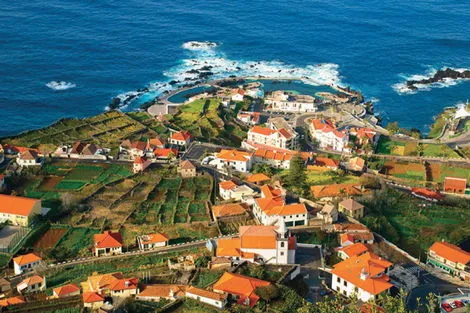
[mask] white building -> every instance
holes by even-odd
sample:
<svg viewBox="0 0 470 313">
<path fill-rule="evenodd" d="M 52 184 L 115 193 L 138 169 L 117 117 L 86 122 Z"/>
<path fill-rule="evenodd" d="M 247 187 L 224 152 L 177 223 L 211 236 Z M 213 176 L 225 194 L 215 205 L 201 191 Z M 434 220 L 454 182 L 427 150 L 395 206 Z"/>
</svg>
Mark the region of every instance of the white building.
<svg viewBox="0 0 470 313">
<path fill-rule="evenodd" d="M 268 110 L 270 111 L 293 112 L 291 113 L 317 112 L 317 106 L 315 103 L 315 97 L 308 95 L 297 95 L 291 94 L 281 90 L 273 91 L 271 95 L 265 98 L 265 102 L 268 106 Z"/>
<path fill-rule="evenodd" d="M 246 173 L 250 171 L 252 166 L 252 153 L 247 152 L 243 151 L 233 150 L 221 150 L 220 152 L 215 154 L 216 161 L 215 163 L 216 167 L 220 170 L 233 170 Z"/>
<path fill-rule="evenodd" d="M 20 282 L 17 286 L 17 291 L 22 294 L 29 293 L 38 292 L 42 291 L 46 289 L 46 278 L 38 275 L 34 275 L 27 278 Z"/>
<path fill-rule="evenodd" d="M 276 223 L 284 222 L 286 227 L 299 226 L 308 225 L 308 212 L 305 204 L 295 203 L 297 204 L 286 204 L 281 191 L 270 187 L 268 185 L 264 185 L 261 189 L 262 197 L 255 199 L 253 207 L 253 212 L 258 221 L 264 225 L 272 225 Z"/>
<path fill-rule="evenodd" d="M 290 162 L 293 156 L 295 156 L 298 152 L 290 150 L 277 149 L 273 148 L 257 148 L 253 155 L 253 163 L 255 164 L 260 163 L 269 165 L 270 167 L 282 169 L 290 169 Z M 308 152 L 300 152 L 300 155 L 304 161 L 306 161 L 313 156 Z"/>
<path fill-rule="evenodd" d="M 317 140 L 321 149 L 329 149 L 337 151 L 345 152 L 349 152 L 350 150 L 348 146 L 349 136 L 346 131 L 341 131 L 337 130 L 335 125 L 331 121 L 327 120 L 313 119 L 310 125 L 310 133 L 313 139 Z"/>
<path fill-rule="evenodd" d="M 187 131 L 179 131 L 181 132 L 176 132 L 171 135 L 169 139 L 169 143 L 175 145 L 186 147 L 190 144 L 192 138 L 189 132 Z"/>
<path fill-rule="evenodd" d="M 26 150 L 20 153 L 19 153 L 16 159 L 16 163 L 21 167 L 39 166 L 43 166 L 44 158 L 40 157 L 39 153 L 37 151 L 33 150 Z"/>
<path fill-rule="evenodd" d="M 198 301 L 215 307 L 219 309 L 223 309 L 227 302 L 227 293 L 220 293 L 199 288 L 192 286 L 186 289 L 186 297 L 189 298 L 194 299 Z"/>
<path fill-rule="evenodd" d="M 288 234 L 283 226 L 270 226 L 255 225 L 251 226 L 241 226 L 239 230 L 239 237 L 235 238 L 229 238 L 219 239 L 217 242 L 216 257 L 227 257 L 237 261 L 245 260 L 251 262 L 262 262 L 270 264 L 295 264 L 296 239 Z"/>
<path fill-rule="evenodd" d="M 245 197 L 253 196 L 257 194 L 253 189 L 248 186 L 244 184 L 243 185 L 239 185 L 234 182 L 231 180 L 226 180 L 228 181 L 223 181 L 219 183 L 219 194 L 222 199 L 227 200 L 234 199 L 232 200 L 240 201 Z"/>
<path fill-rule="evenodd" d="M 121 254 L 122 252 L 122 235 L 118 232 L 105 231 L 104 233 L 100 234 L 94 234 L 94 244 L 93 248 L 95 256 L 101 256 Z"/>
<path fill-rule="evenodd" d="M 233 101 L 237 101 L 238 102 L 243 101 L 243 99 L 245 95 L 245 91 L 243 89 L 239 88 L 232 90 L 231 100 Z"/>
<path fill-rule="evenodd" d="M 18 256 L 14 258 L 13 259 L 13 263 L 14 271 L 15 275 L 23 274 L 23 273 L 31 271 L 40 264 L 41 260 L 42 260 L 40 257 L 33 253 L 29 253 L 27 254 Z"/>
<path fill-rule="evenodd" d="M 158 247 L 163 247 L 167 245 L 169 241 L 169 237 L 165 234 L 160 233 L 156 233 L 154 234 L 138 236 L 137 238 L 137 242 L 140 250 L 144 250 L 151 249 Z"/>
<path fill-rule="evenodd" d="M 338 219 L 339 214 L 337 209 L 335 205 L 329 204 L 325 204 L 322 209 L 321 211 L 317 212 L 317 218 L 321 219 L 323 223 L 327 224 L 331 224 L 335 223 Z"/>
<path fill-rule="evenodd" d="M 295 149 L 296 144 L 297 133 L 292 133 L 287 130 L 283 128 L 277 130 L 266 127 L 258 126 L 254 126 L 248 131 L 247 136 L 247 142 L 262 145 L 268 146 L 281 149 Z"/>
<path fill-rule="evenodd" d="M 260 113 L 258 112 L 254 112 L 240 111 L 237 115 L 237 119 L 249 125 L 254 125 L 259 124 L 260 120 Z"/>
<path fill-rule="evenodd" d="M 335 265 L 332 270 L 332 289 L 346 297 L 357 297 L 358 300 L 365 302 L 376 299 L 378 295 L 389 290 L 393 286 L 390 282 L 390 278 L 387 276 L 388 270 L 392 265 L 389 261 L 385 260 L 370 252 L 365 253 L 357 256 L 353 256 Z"/>
</svg>

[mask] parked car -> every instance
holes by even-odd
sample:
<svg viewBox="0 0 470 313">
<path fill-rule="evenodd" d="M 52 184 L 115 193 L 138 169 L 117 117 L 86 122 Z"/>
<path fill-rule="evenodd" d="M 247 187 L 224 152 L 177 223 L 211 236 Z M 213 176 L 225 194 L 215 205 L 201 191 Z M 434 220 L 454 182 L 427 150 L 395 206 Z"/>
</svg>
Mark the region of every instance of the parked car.
<svg viewBox="0 0 470 313">
<path fill-rule="evenodd" d="M 461 301 L 457 300 L 455 300 L 454 303 L 458 308 L 464 307 L 464 305 Z"/>
<path fill-rule="evenodd" d="M 449 302 L 451 303 L 447 303 L 451 306 L 452 309 L 456 309 L 457 307 L 455 303 L 453 302 Z"/>
<path fill-rule="evenodd" d="M 451 312 L 453 310 L 451 306 L 447 303 L 442 303 L 441 305 L 442 309 L 443 309 L 447 312 Z"/>
<path fill-rule="evenodd" d="M 470 300 L 466 299 L 463 299 L 461 302 L 465 305 L 470 305 Z"/>
</svg>

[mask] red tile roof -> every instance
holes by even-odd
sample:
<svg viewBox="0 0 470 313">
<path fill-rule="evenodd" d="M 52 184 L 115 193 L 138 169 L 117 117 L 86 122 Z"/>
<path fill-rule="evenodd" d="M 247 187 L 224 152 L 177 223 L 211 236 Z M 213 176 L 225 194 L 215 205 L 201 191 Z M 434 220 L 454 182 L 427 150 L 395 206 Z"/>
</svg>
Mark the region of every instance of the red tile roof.
<svg viewBox="0 0 470 313">
<path fill-rule="evenodd" d="M 169 236 L 163 233 L 156 233 L 154 234 L 144 235 L 139 238 L 142 238 L 142 243 L 145 244 L 157 243 L 168 242 L 169 240 Z"/>
<path fill-rule="evenodd" d="M 115 233 L 108 231 L 103 232 L 105 233 L 99 234 L 95 234 L 94 237 L 95 248 L 113 248 L 122 247 L 122 237 L 120 233 L 119 232 L 115 232 Z"/>
<path fill-rule="evenodd" d="M 319 166 L 323 166 L 331 168 L 338 168 L 340 162 L 337 160 L 324 157 L 317 157 L 315 160 L 315 165 Z"/>
<path fill-rule="evenodd" d="M 412 194 L 430 199 L 440 200 L 444 197 L 443 196 L 441 193 L 424 188 L 412 188 L 411 190 Z"/>
<path fill-rule="evenodd" d="M 191 139 L 191 134 L 187 131 L 182 131 L 174 133 L 171 135 L 171 139 L 179 141 L 186 141 L 190 139 Z"/>
<path fill-rule="evenodd" d="M 95 292 L 84 292 L 82 296 L 84 304 L 85 303 L 91 303 L 104 301 L 104 299 L 102 296 Z"/>
<path fill-rule="evenodd" d="M 229 161 L 236 161 L 247 162 L 251 157 L 251 153 L 243 151 L 233 150 L 227 150 L 223 149 L 218 153 L 216 155 L 217 158 L 222 160 Z"/>
<path fill-rule="evenodd" d="M 219 188 L 225 190 L 231 190 L 237 187 L 238 186 L 235 182 L 231 180 L 226 180 L 228 181 L 223 181 L 219 183 Z"/>
<path fill-rule="evenodd" d="M 23 296 L 14 296 L 16 297 L 12 297 L 0 300 L 0 307 L 6 307 L 19 304 L 25 303 L 25 300 Z"/>
<path fill-rule="evenodd" d="M 362 243 L 355 243 L 351 245 L 349 245 L 338 250 L 338 251 L 342 251 L 344 253 L 349 257 L 360 255 L 368 251 L 369 251 L 368 247 Z"/>
<path fill-rule="evenodd" d="M 178 156 L 178 150 L 171 148 L 158 148 L 153 151 L 153 152 L 156 157 L 163 157 L 168 158 L 171 156 L 175 157 Z"/>
<path fill-rule="evenodd" d="M 251 183 L 258 183 L 268 181 L 271 179 L 270 177 L 262 173 L 256 173 L 258 174 L 253 174 L 247 177 L 247 181 Z"/>
<path fill-rule="evenodd" d="M 225 301 L 227 297 L 227 294 L 224 294 L 218 293 L 204 289 L 199 288 L 192 286 L 190 286 L 186 291 L 186 293 L 189 293 L 197 296 L 206 298 L 218 301 Z"/>
</svg>

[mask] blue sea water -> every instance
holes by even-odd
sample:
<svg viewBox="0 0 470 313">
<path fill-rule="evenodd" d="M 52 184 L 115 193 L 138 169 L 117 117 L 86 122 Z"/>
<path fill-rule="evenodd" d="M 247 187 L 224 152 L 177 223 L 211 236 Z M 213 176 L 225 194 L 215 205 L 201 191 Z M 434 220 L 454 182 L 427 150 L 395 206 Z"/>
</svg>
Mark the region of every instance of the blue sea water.
<svg viewBox="0 0 470 313">
<path fill-rule="evenodd" d="M 0 137 L 47 125 L 62 117 L 84 117 L 102 112 L 114 96 L 152 85 L 153 92 L 145 95 L 126 109 L 132 109 L 168 87 L 164 83 L 174 79 L 184 79 L 187 70 L 203 64 L 215 64 L 220 77 L 239 71 L 250 74 L 254 67 L 261 72 L 273 73 L 279 70 L 308 76 L 313 82 L 338 82 L 361 90 L 367 98 L 377 100 L 376 109 L 388 120 L 398 120 L 402 126 L 427 130 L 434 116 L 443 108 L 470 99 L 470 81 L 413 93 L 398 93 L 395 86 L 413 75 L 422 75 L 445 66 L 470 69 L 470 0 L 361 1 L 333 0 L 252 1 L 216 0 L 169 1 L 131 0 L 125 1 L 19 0 L 2 2 L 0 11 Z M 216 42 L 218 48 L 194 51 L 183 48 L 183 44 L 191 40 Z M 57 80 L 73 83 L 76 87 L 59 91 L 47 87 L 46 83 Z"/>
</svg>

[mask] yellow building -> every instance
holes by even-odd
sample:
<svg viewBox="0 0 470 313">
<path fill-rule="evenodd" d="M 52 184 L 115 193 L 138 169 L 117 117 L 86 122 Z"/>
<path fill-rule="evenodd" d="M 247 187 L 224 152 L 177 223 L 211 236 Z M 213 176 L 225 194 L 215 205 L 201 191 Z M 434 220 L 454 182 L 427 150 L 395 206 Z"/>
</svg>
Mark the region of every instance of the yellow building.
<svg viewBox="0 0 470 313">
<path fill-rule="evenodd" d="M 28 226 L 31 222 L 32 217 L 37 214 L 41 214 L 41 200 L 28 198 L 5 195 L 0 195 L 0 222 L 11 221 L 15 225 L 24 226 L 24 227 Z"/>
</svg>

